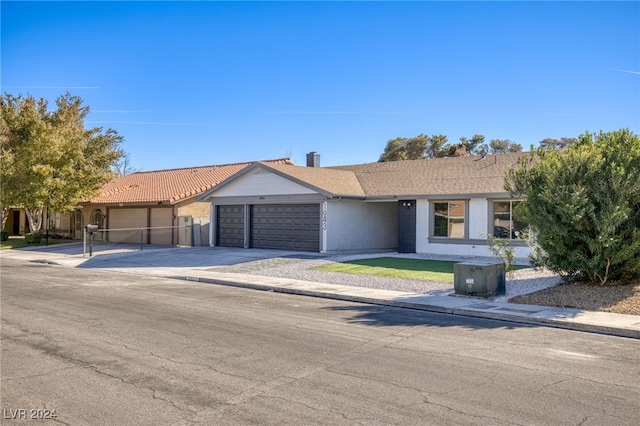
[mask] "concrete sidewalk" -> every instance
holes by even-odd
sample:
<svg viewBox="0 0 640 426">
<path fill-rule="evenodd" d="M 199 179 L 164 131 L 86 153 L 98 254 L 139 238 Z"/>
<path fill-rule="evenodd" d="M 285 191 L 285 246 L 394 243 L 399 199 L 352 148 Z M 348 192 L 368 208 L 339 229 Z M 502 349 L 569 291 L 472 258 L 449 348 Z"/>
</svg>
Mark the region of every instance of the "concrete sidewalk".
<svg viewBox="0 0 640 426">
<path fill-rule="evenodd" d="M 127 247 L 111 247 L 90 259 L 83 257 L 81 245 L 72 244 L 22 250 L 4 250 L 0 252 L 0 259 L 15 259 L 30 262 L 42 262 L 70 267 L 92 268 L 139 275 L 146 275 L 214 284 L 228 285 L 261 290 L 373 304 L 508 321 L 640 339 L 640 316 L 587 311 L 572 309 L 495 302 L 483 299 L 458 296 L 434 296 L 411 293 L 305 281 L 247 274 L 217 272 L 205 269 L 215 266 L 241 263 L 253 260 L 297 254 L 303 256 L 311 256 L 307 253 L 287 252 L 271 250 L 245 249 L 180 248 L 151 248 L 141 251 Z"/>
</svg>

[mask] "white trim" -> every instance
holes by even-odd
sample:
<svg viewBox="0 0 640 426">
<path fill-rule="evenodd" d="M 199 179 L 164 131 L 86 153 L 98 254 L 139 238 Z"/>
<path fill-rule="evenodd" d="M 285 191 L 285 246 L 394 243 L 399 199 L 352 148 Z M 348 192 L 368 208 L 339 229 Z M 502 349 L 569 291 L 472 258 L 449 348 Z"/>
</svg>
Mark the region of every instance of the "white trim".
<svg viewBox="0 0 640 426">
<path fill-rule="evenodd" d="M 216 209 L 214 204 L 210 202 L 210 216 L 209 237 L 210 247 L 214 247 L 216 242 L 215 235 L 217 231 L 217 224 L 215 215 L 215 211 Z"/>
</svg>

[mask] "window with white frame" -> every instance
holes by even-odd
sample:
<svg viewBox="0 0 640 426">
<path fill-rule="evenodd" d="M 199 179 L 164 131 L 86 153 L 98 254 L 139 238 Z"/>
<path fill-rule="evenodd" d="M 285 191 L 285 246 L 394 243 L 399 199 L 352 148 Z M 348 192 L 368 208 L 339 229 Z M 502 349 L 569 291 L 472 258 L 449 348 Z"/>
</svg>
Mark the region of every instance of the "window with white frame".
<svg viewBox="0 0 640 426">
<path fill-rule="evenodd" d="M 433 202 L 434 221 L 433 224 L 433 237 L 460 238 L 465 238 L 465 200 L 452 200 L 452 201 Z"/>
<path fill-rule="evenodd" d="M 514 218 L 514 210 L 521 201 L 515 201 L 510 200 L 506 201 L 493 201 L 492 235 L 497 238 L 520 240 L 528 238 L 528 234 L 529 228 L 527 224 L 519 221 Z"/>
</svg>

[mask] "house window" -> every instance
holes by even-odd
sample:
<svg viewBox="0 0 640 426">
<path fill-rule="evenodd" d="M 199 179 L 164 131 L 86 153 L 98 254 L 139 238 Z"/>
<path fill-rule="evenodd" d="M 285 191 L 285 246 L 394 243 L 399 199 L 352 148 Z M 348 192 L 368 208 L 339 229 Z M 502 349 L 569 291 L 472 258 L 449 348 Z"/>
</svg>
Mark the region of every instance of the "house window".
<svg viewBox="0 0 640 426">
<path fill-rule="evenodd" d="M 96 209 L 92 214 L 91 220 L 91 224 L 97 225 L 100 229 L 104 227 L 104 217 L 105 217 L 102 212 L 101 209 Z"/>
<path fill-rule="evenodd" d="M 493 201 L 493 236 L 499 238 L 519 240 L 517 239 L 526 239 L 528 235 L 528 225 L 515 219 L 513 213 L 515 208 L 522 201 Z"/>
<path fill-rule="evenodd" d="M 79 209 L 72 213 L 72 224 L 73 238 L 81 239 L 83 235 L 83 230 L 84 222 L 82 213 Z"/>
<path fill-rule="evenodd" d="M 433 236 L 436 237 L 461 238 L 465 238 L 465 200 L 454 200 L 456 201 L 438 202 L 434 202 L 434 229 Z"/>
</svg>

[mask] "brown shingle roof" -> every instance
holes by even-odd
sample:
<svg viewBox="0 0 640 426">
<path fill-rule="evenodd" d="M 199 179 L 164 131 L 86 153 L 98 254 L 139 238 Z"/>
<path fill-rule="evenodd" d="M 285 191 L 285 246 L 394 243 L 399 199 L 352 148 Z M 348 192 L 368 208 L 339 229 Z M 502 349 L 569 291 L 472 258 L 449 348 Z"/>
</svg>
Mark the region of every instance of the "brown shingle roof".
<svg viewBox="0 0 640 426">
<path fill-rule="evenodd" d="M 327 168 L 297 166 L 292 164 L 263 164 L 266 168 L 277 171 L 279 174 L 288 176 L 299 183 L 305 184 L 323 193 L 338 196 L 344 196 L 363 197 L 366 195 L 355 173 L 349 170 L 342 170 Z"/>
<path fill-rule="evenodd" d="M 504 183 L 508 168 L 517 164 L 519 158 L 528 153 L 506 153 L 495 155 L 459 157 L 435 159 L 382 162 L 355 165 L 326 167 L 311 167 L 297 166 L 289 162 L 271 163 L 259 162 L 231 177 L 220 185 L 200 195 L 199 200 L 207 200 L 220 188 L 248 173 L 258 167 L 277 174 L 329 197 L 350 197 L 366 199 L 390 199 L 402 197 L 420 198 L 431 197 L 486 195 L 493 194 L 505 194 Z"/>
<path fill-rule="evenodd" d="M 516 163 L 524 153 L 507 153 L 496 155 L 460 157 L 371 163 L 365 164 L 318 168 L 279 164 L 269 165 L 271 169 L 329 195 L 338 196 L 369 197 L 415 197 L 450 195 L 493 194 L 504 193 L 504 179 L 508 168 Z"/>
<path fill-rule="evenodd" d="M 507 169 L 512 165 L 516 164 L 518 160 L 525 153 L 506 153 L 497 155 L 458 157 L 371 163 L 359 165 L 331 167 L 331 169 L 345 171 L 352 171 L 356 176 L 366 195 L 370 197 L 383 196 L 405 196 L 454 195 L 504 193 L 504 181 Z"/>
<path fill-rule="evenodd" d="M 99 195 L 88 201 L 95 204 L 153 203 L 172 204 L 197 195 L 211 188 L 250 165 L 250 162 L 164 170 L 142 172 L 138 172 L 115 179 L 104 185 Z M 266 160 L 262 163 L 270 165 L 292 164 L 289 159 L 277 159 L 273 160 Z"/>
</svg>

